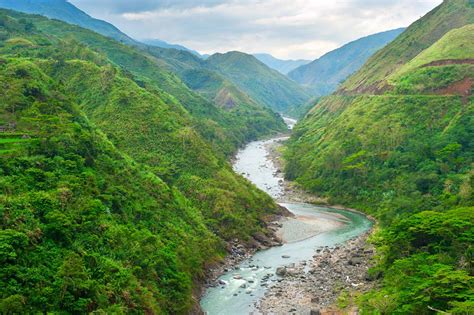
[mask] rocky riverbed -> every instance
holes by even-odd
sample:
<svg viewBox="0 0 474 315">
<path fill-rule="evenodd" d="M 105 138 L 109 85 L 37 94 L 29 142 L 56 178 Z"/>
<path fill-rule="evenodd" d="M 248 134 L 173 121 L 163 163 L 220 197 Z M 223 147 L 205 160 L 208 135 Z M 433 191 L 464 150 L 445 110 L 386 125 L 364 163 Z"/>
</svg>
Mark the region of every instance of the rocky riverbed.
<svg viewBox="0 0 474 315">
<path fill-rule="evenodd" d="M 280 278 L 274 285 L 269 288 L 263 299 L 258 302 L 257 309 L 263 314 L 342 314 L 340 307 L 336 305 L 339 297 L 343 294 L 349 307 L 346 312 L 356 314 L 358 310 L 350 306 L 350 296 L 356 292 L 364 292 L 373 287 L 373 279 L 367 274 L 374 252 L 373 247 L 366 242 L 368 234 L 366 233 L 342 245 L 331 248 L 326 247 L 317 249 L 312 260 L 303 262 L 298 265 L 283 266 L 277 269 L 277 274 Z"/>
<path fill-rule="evenodd" d="M 230 241 L 227 247 L 228 254 L 225 260 L 210 267 L 203 288 L 207 289 L 201 300 L 202 307 L 211 314 L 308 314 L 317 314 L 332 311 L 339 295 L 343 292 L 366 290 L 372 285 L 366 274 L 373 251 L 366 243 L 367 234 L 370 229 L 370 221 L 362 215 L 345 211 L 336 211 L 326 207 L 319 207 L 312 204 L 327 205 L 326 201 L 306 193 L 296 185 L 283 179 L 281 154 L 280 149 L 286 137 L 280 137 L 252 143 L 234 159 L 234 169 L 270 195 L 283 206 L 281 215 L 266 218 L 268 232 L 255 235 L 253 239 L 244 243 L 238 240 Z M 346 242 L 351 236 L 345 237 L 345 233 L 353 234 L 353 238 Z M 292 212 L 287 211 L 284 207 L 288 207 Z"/>
</svg>

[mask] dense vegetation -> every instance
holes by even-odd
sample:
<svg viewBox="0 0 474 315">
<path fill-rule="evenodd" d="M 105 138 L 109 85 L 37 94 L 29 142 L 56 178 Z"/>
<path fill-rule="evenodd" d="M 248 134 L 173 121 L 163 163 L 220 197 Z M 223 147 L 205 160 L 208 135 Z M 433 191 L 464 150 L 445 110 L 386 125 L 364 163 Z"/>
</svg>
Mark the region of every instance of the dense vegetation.
<svg viewBox="0 0 474 315">
<path fill-rule="evenodd" d="M 206 265 L 219 259 L 225 252 L 225 240 L 236 238 L 251 242 L 254 233 L 263 232 L 263 217 L 279 210 L 272 200 L 230 169 L 223 154 L 232 151 L 249 136 L 258 136 L 272 129 L 259 130 L 248 124 L 248 131 L 242 130 L 242 121 L 209 103 L 189 90 L 175 76 L 160 69 L 152 56 L 99 35 L 58 21 L 2 10 L 0 14 L 0 140 L 0 246 L 2 264 L 0 282 L 0 313 L 68 312 L 73 313 L 97 312 L 106 313 L 186 313 L 193 305 L 192 292 Z"/>
<path fill-rule="evenodd" d="M 457 314 L 469 314 L 474 306 L 474 272 L 473 268 L 474 242 L 474 127 L 473 66 L 474 52 L 473 39 L 474 7 L 470 2 L 462 0 L 449 0 L 410 27 L 392 43 L 378 53 L 334 95 L 321 99 L 296 128 L 287 150 L 287 175 L 309 190 L 327 198 L 330 203 L 343 203 L 370 213 L 379 219 L 382 230 L 373 238 L 379 249 L 380 261 L 373 271 L 375 276 L 382 276 L 380 287 L 362 297 L 360 303 L 365 313 L 400 314 L 430 314 L 432 308 Z"/>
<path fill-rule="evenodd" d="M 270 69 L 265 65 L 252 56 L 241 52 L 229 52 L 224 54 L 215 54 L 209 57 L 206 62 L 209 67 L 221 74 L 256 101 L 278 112 L 286 112 L 294 107 L 304 104 L 310 97 L 308 93 L 300 85 L 274 70 Z"/>
<path fill-rule="evenodd" d="M 362 67 L 367 60 L 375 53 L 393 40 L 405 30 L 402 28 L 375 34 L 356 40 L 345 45 L 328 53 L 308 64 L 299 67 L 290 72 L 288 76 L 292 79 L 309 88 L 317 96 L 322 96 L 330 94 L 335 91 L 340 83 Z"/>
</svg>

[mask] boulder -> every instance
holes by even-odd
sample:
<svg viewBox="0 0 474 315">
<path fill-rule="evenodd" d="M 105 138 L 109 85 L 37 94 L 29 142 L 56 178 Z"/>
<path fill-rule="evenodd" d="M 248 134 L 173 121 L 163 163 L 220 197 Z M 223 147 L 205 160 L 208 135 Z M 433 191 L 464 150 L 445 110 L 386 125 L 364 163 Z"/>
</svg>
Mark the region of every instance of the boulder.
<svg viewBox="0 0 474 315">
<path fill-rule="evenodd" d="M 281 276 L 285 276 L 287 274 L 287 270 L 286 267 L 278 267 L 276 270 L 276 275 Z"/>
</svg>

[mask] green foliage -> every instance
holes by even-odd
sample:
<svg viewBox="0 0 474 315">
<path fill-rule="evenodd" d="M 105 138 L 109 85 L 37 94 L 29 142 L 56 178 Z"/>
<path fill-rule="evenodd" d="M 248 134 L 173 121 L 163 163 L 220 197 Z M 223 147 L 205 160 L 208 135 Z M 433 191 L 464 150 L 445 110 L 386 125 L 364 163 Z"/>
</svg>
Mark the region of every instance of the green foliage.
<svg viewBox="0 0 474 315">
<path fill-rule="evenodd" d="M 390 75 L 394 73 L 426 49 L 435 43 L 451 30 L 465 26 L 465 25 L 474 23 L 474 7 L 469 5 L 469 0 L 445 0 L 442 4 L 414 23 L 403 33 L 392 42 L 372 56 L 362 68 L 352 76 L 342 85 L 340 90 L 352 93 L 360 91 L 376 92 L 383 91 L 386 86 Z"/>
<path fill-rule="evenodd" d="M 223 54 L 214 54 L 206 60 L 207 66 L 211 69 L 217 71 L 256 101 L 278 112 L 286 112 L 305 103 L 310 98 L 308 93 L 300 86 L 295 82 L 274 70 L 270 69 L 253 56 L 238 52 L 230 52 Z"/>
<path fill-rule="evenodd" d="M 233 173 L 224 155 L 234 150 L 250 134 L 255 137 L 269 131 L 251 125 L 243 132 L 241 121 L 223 131 L 228 116 L 185 88 L 180 81 L 164 72 L 147 56 L 140 51 L 114 42 L 79 28 L 39 17 L 1 11 L 0 18 L 4 37 L 0 41 L 0 126 L 0 233 L 0 313 L 153 313 L 186 314 L 193 305 L 192 293 L 196 283 L 203 277 L 204 266 L 219 260 L 224 253 L 225 240 L 236 238 L 249 241 L 254 233 L 263 231 L 262 218 L 279 210 L 274 202 L 243 178 Z M 183 107 L 178 98 L 163 91 L 160 76 L 173 88 L 200 102 L 187 104 L 193 111 Z M 128 67 L 117 67 L 119 59 Z M 100 46 L 108 51 L 91 50 Z"/>
<path fill-rule="evenodd" d="M 285 154 L 288 161 L 286 167 L 287 175 L 312 192 L 328 198 L 331 203 L 342 203 L 365 211 L 378 218 L 382 230 L 374 237 L 381 259 L 370 273 L 383 276 L 378 287 L 364 295 L 359 300 L 362 312 L 366 314 L 431 314 L 436 311 L 457 314 L 471 314 L 474 297 L 474 247 L 474 126 L 474 100 L 472 93 L 473 68 L 469 60 L 473 55 L 472 36 L 472 25 L 462 26 L 474 22 L 474 12 L 465 0 L 448 0 L 411 26 L 393 42 L 372 57 L 364 67 L 344 84 L 341 93 L 322 98 L 296 127 Z"/>
<path fill-rule="evenodd" d="M 473 261 L 474 249 L 472 240 L 474 239 L 474 207 L 449 210 L 445 212 L 426 211 L 399 221 L 391 227 L 383 232 L 383 244 L 378 244 L 380 248 L 386 248 L 385 259 L 383 266 L 378 266 L 379 269 L 386 269 L 383 282 L 384 286 L 381 291 L 374 291 L 364 296 L 362 302 L 367 313 L 371 313 L 377 311 L 383 314 L 431 314 L 429 307 L 440 310 L 449 311 L 454 314 L 465 314 L 474 300 L 474 268 Z"/>
</svg>

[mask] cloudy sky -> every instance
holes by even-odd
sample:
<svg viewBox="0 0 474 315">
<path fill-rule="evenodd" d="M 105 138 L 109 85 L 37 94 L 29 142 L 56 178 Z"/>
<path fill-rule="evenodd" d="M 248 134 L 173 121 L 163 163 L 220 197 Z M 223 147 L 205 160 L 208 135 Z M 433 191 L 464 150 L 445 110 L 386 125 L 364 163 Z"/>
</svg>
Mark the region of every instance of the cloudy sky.
<svg viewBox="0 0 474 315">
<path fill-rule="evenodd" d="M 441 0 L 217 0 L 68 0 L 94 17 L 109 21 L 131 36 L 137 39 L 157 38 L 168 42 L 181 44 L 204 53 L 224 52 L 232 50 L 237 50 L 249 53 L 268 52 L 279 58 L 313 59 L 352 40 L 381 31 L 407 26 L 441 3 Z"/>
</svg>

